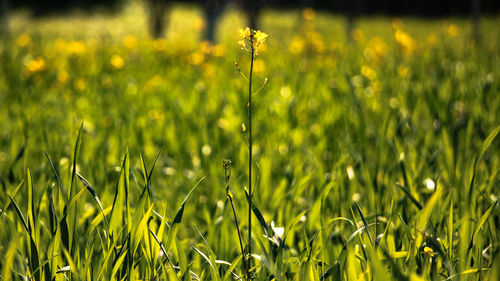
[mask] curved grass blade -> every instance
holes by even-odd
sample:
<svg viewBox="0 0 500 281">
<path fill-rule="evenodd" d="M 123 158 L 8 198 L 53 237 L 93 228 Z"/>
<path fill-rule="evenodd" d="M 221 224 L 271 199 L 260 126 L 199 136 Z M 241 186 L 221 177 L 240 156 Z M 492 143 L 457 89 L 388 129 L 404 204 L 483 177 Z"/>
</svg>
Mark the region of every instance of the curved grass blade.
<svg viewBox="0 0 500 281">
<path fill-rule="evenodd" d="M 11 196 L 13 198 L 15 197 L 22 186 L 24 182 L 24 178 L 19 185 L 13 190 L 12 195 L 8 195 Z M 7 210 L 11 203 L 11 200 L 10 200 L 4 205 L 5 207 L 1 210 L 0 211 L 0 216 Z"/>
</svg>

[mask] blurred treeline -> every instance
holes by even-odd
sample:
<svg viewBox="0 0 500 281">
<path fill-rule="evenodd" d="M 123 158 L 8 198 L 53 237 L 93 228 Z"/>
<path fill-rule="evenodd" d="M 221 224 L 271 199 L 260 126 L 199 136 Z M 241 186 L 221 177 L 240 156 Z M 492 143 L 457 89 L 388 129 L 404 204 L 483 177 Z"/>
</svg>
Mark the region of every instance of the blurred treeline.
<svg viewBox="0 0 500 281">
<path fill-rule="evenodd" d="M 204 6 L 208 2 L 216 2 L 220 5 L 226 5 L 230 3 L 243 6 L 258 4 L 261 8 L 270 7 L 286 8 L 303 7 L 308 7 L 340 13 L 348 14 L 353 13 L 366 15 L 373 14 L 398 15 L 431 16 L 465 16 L 471 14 L 471 11 L 477 8 L 482 14 L 494 14 L 500 12 L 500 1 L 496 0 L 444 0 L 440 1 L 430 0 L 352 0 L 348 1 L 342 0 L 178 0 L 174 1 L 170 0 L 142 0 L 168 3 L 173 2 L 197 3 Z M 32 11 L 34 15 L 41 15 L 49 13 L 60 12 L 71 9 L 81 9 L 85 10 L 97 8 L 107 8 L 114 9 L 118 8 L 128 0 L 125 0 L 15 0 L 2 0 L 2 2 L 6 1 L 12 9 L 23 8 Z"/>
</svg>

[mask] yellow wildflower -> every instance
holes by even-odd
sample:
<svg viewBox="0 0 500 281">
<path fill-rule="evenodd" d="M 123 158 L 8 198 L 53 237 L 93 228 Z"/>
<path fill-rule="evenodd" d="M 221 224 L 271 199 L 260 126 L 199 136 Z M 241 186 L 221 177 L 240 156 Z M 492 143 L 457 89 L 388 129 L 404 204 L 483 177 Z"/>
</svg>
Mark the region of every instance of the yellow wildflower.
<svg viewBox="0 0 500 281">
<path fill-rule="evenodd" d="M 363 65 L 361 68 L 361 72 L 363 75 L 364 76 L 371 80 L 372 80 L 376 79 L 377 75 L 376 71 L 374 69 L 367 65 Z"/>
<path fill-rule="evenodd" d="M 125 61 L 124 60 L 121 56 L 117 55 L 113 55 L 110 61 L 111 65 L 116 69 L 121 69 L 125 65 Z"/>
<path fill-rule="evenodd" d="M 162 51 L 166 49 L 167 45 L 167 41 L 164 39 L 157 39 L 153 41 L 153 47 L 158 51 Z"/>
<path fill-rule="evenodd" d="M 27 70 L 32 73 L 43 71 L 46 67 L 45 60 L 41 57 L 37 57 L 37 58 L 30 61 L 26 67 Z"/>
<path fill-rule="evenodd" d="M 18 46 L 23 47 L 27 46 L 31 41 L 31 40 L 30 36 L 26 34 L 23 34 L 18 37 L 17 36 L 16 42 Z"/>
<path fill-rule="evenodd" d="M 84 53 L 86 48 L 85 44 L 81 41 L 72 41 L 67 45 L 69 53 L 76 54 L 80 54 Z"/>
<path fill-rule="evenodd" d="M 61 70 L 58 74 L 57 78 L 58 82 L 62 84 L 66 83 L 69 77 L 68 73 L 64 70 Z"/>
<path fill-rule="evenodd" d="M 298 54 L 302 53 L 306 44 L 305 40 L 298 36 L 294 36 L 291 43 L 289 47 L 290 52 L 294 54 Z"/>
<path fill-rule="evenodd" d="M 265 42 L 265 41 L 268 36 L 268 34 L 264 33 L 259 30 L 257 31 L 256 32 L 254 36 L 256 40 L 257 44 L 257 47 L 261 45 L 261 44 Z"/>
<path fill-rule="evenodd" d="M 128 35 L 124 37 L 122 41 L 123 45 L 128 49 L 134 49 L 136 48 L 138 44 L 138 40 L 135 36 L 131 35 Z"/>
<path fill-rule="evenodd" d="M 410 69 L 407 67 L 403 65 L 399 65 L 397 68 L 397 72 L 400 77 L 404 77 L 403 78 L 408 76 L 410 72 Z"/>
<path fill-rule="evenodd" d="M 455 25 L 454 24 L 450 25 L 447 29 L 448 35 L 451 37 L 457 37 L 458 35 L 458 27 Z"/>
<path fill-rule="evenodd" d="M 402 48 L 407 54 L 412 53 L 415 48 L 415 43 L 412 37 L 403 31 L 401 30 L 397 30 L 394 35 L 396 41 Z"/>
<path fill-rule="evenodd" d="M 79 91 L 82 92 L 87 89 L 87 81 L 85 79 L 81 78 L 80 78 L 76 80 L 74 84 L 75 88 Z"/>
<path fill-rule="evenodd" d="M 249 42 L 251 47 L 251 51 L 255 52 L 256 56 L 258 52 L 258 49 L 265 41 L 268 36 L 266 33 L 262 32 L 259 30 L 251 30 L 251 29 L 247 27 L 246 29 L 240 29 L 240 32 L 239 30 L 240 35 L 243 39 L 238 42 L 238 43 L 244 50 L 247 46 L 246 41 L 248 41 Z M 249 51 L 250 53 L 250 50 L 246 50 Z"/>
<path fill-rule="evenodd" d="M 302 17 L 306 20 L 313 20 L 315 16 L 315 11 L 311 8 L 305 8 L 302 12 Z"/>
<path fill-rule="evenodd" d="M 425 248 L 424 246 L 423 252 L 424 250 L 424 254 L 429 256 L 432 257 L 436 254 L 434 253 L 432 248 L 426 246 Z"/>
<path fill-rule="evenodd" d="M 205 55 L 202 53 L 198 51 L 195 51 L 191 56 L 191 61 L 193 65 L 199 65 L 203 63 L 205 59 Z"/>
<path fill-rule="evenodd" d="M 246 127 L 244 123 L 242 123 L 241 128 L 242 128 L 242 132 L 244 132 L 245 134 L 246 130 Z"/>
<path fill-rule="evenodd" d="M 240 29 L 240 36 L 245 39 L 246 38 L 250 37 L 251 33 L 251 31 L 249 27 L 245 28 L 247 29 Z"/>
</svg>

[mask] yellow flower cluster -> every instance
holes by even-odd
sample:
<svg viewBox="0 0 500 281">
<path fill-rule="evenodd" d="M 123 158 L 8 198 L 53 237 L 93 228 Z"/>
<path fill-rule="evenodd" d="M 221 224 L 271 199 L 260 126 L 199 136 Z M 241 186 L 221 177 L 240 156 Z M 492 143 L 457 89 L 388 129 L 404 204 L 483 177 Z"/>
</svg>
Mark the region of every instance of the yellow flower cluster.
<svg viewBox="0 0 500 281">
<path fill-rule="evenodd" d="M 31 73 L 39 72 L 44 70 L 46 67 L 45 60 L 41 57 L 37 57 L 29 62 L 26 67 L 27 70 Z"/>
<path fill-rule="evenodd" d="M 398 29 L 395 33 L 394 36 L 396 41 L 400 46 L 406 54 L 410 54 L 415 50 L 416 46 L 416 44 L 413 38 L 402 30 Z"/>
<path fill-rule="evenodd" d="M 259 30 L 253 30 L 248 27 L 245 29 L 240 29 L 239 33 L 242 39 L 238 42 L 242 49 L 246 49 L 250 52 L 253 52 L 252 51 L 257 55 L 258 48 L 265 42 L 268 36 L 269 35 Z M 248 43 L 251 49 L 249 51 L 247 48 L 247 43 Z"/>
</svg>

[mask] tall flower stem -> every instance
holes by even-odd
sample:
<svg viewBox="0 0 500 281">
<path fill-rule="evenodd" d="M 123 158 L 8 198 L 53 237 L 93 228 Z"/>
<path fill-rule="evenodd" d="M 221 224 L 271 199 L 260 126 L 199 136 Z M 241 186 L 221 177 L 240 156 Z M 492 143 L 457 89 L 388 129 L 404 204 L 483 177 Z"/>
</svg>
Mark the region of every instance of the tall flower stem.
<svg viewBox="0 0 500 281">
<path fill-rule="evenodd" d="M 244 249 L 243 247 L 242 238 L 240 230 L 239 223 L 235 207 L 233 201 L 233 197 L 230 191 L 229 190 L 229 180 L 231 171 L 230 169 L 231 161 L 226 159 L 223 162 L 224 171 L 225 175 L 226 193 L 226 196 L 230 202 L 232 209 L 235 222 L 235 226 L 237 231 L 239 242 L 242 258 L 243 267 L 245 276 L 245 280 L 248 280 L 249 274 L 249 269 L 246 262 L 245 257 Z"/>
<path fill-rule="evenodd" d="M 252 36 L 250 37 L 251 45 L 251 57 L 249 77 L 248 107 L 248 134 L 249 139 L 248 143 L 249 147 L 248 180 L 249 191 L 248 192 L 248 203 L 249 207 L 248 212 L 248 258 L 247 266 L 251 269 L 252 241 L 252 199 L 253 195 L 252 186 L 252 85 L 253 67 L 255 54 L 255 50 L 253 42 L 256 39 Z"/>
</svg>

